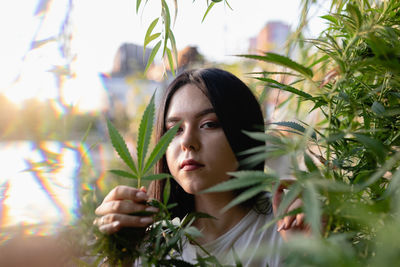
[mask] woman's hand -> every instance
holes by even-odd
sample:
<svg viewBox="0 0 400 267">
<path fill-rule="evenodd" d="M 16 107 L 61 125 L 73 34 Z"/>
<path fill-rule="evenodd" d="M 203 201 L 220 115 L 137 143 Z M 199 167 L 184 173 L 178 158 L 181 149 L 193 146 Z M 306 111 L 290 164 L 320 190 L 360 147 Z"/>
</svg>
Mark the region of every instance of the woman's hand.
<svg viewBox="0 0 400 267">
<path fill-rule="evenodd" d="M 128 214 L 140 211 L 158 212 L 158 209 L 154 207 L 146 205 L 147 200 L 149 198 L 144 187 L 139 189 L 127 186 L 120 185 L 111 190 L 104 199 L 100 206 L 96 209 L 95 214 L 101 217 L 95 218 L 94 224 L 98 226 L 100 231 L 109 234 L 115 233 L 124 227 L 145 227 L 153 222 L 153 218 L 150 216 L 133 216 Z"/>
<path fill-rule="evenodd" d="M 277 232 L 278 230 L 285 241 L 291 234 L 298 233 L 303 233 L 307 234 L 310 233 L 310 229 L 309 225 L 305 224 L 305 218 L 304 213 L 300 213 L 295 215 L 290 216 L 286 216 L 282 219 L 277 222 Z M 288 181 L 285 180 L 278 188 L 274 196 L 273 201 L 273 210 L 275 215 L 276 215 L 284 193 L 284 189 L 286 189 L 289 182 L 289 185 L 292 181 L 288 180 Z M 300 208 L 303 204 L 301 198 L 296 198 L 289 206 L 286 211 L 287 212 Z"/>
</svg>

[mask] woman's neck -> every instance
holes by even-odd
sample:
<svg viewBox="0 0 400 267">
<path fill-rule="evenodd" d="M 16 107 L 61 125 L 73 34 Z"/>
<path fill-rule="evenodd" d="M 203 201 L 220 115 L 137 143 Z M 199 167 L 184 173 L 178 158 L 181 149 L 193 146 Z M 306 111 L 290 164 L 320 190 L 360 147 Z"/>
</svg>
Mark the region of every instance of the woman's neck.
<svg viewBox="0 0 400 267">
<path fill-rule="evenodd" d="M 223 213 L 220 212 L 229 202 L 233 200 L 235 196 L 230 192 L 218 193 L 195 195 L 195 211 L 200 212 L 206 213 L 216 218 L 214 219 L 198 219 L 194 224 L 203 234 L 203 236 L 197 240 L 199 243 L 204 244 L 214 240 L 228 231 L 232 228 L 248 213 L 249 209 L 244 208 L 241 206 L 235 206 L 231 208 Z"/>
</svg>

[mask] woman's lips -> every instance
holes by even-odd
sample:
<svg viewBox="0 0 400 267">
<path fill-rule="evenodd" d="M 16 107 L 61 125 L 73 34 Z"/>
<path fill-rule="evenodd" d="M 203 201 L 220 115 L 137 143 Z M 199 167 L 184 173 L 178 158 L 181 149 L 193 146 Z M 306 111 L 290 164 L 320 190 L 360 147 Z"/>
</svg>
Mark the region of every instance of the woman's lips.
<svg viewBox="0 0 400 267">
<path fill-rule="evenodd" d="M 192 159 L 188 159 L 183 161 L 180 166 L 181 170 L 188 171 L 192 171 L 198 169 L 202 167 L 204 167 L 204 165 Z"/>
</svg>

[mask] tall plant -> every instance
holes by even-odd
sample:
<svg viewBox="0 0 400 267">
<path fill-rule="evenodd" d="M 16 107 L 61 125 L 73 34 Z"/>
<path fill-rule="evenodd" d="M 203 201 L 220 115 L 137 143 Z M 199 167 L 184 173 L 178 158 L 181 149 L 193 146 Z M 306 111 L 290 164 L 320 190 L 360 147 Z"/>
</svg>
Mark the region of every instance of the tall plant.
<svg viewBox="0 0 400 267">
<path fill-rule="evenodd" d="M 285 74 L 296 78 L 292 84 L 283 84 L 272 78 L 276 72 L 263 72 L 255 78 L 265 83 L 266 88 L 275 88 L 297 95 L 301 108 L 319 114 L 311 126 L 301 122 L 280 122 L 270 125 L 266 133 L 249 133 L 254 138 L 268 141 L 267 146 L 242 153 L 252 155 L 245 161 L 255 164 L 273 156 L 285 154 L 292 158 L 291 173 L 297 179 L 288 188 L 278 212 L 277 219 L 282 218 L 287 207 L 295 197 L 302 196 L 304 207 L 293 213 L 304 212 L 313 234 L 306 238 L 298 237 L 285 244 L 286 262 L 288 266 L 365 266 L 390 265 L 400 262 L 400 236 L 396 230 L 391 236 L 385 232 L 396 228 L 400 221 L 399 214 L 400 150 L 400 10 L 400 2 L 393 1 L 341 1 L 336 11 L 322 17 L 330 24 L 318 39 L 308 40 L 318 51 L 315 58 L 315 49 L 306 51 L 309 56 L 304 63 L 298 63 L 284 56 L 271 53 L 260 55 L 241 55 L 245 57 L 275 64 L 290 69 Z M 269 188 L 262 184 L 271 181 L 271 177 L 265 176 L 244 193 Z M 233 175 L 239 177 L 209 190 L 218 191 L 227 190 L 241 179 L 238 173 Z M 289 139 L 282 131 L 289 132 L 293 135 Z M 256 177 L 262 174 L 252 174 Z"/>
</svg>

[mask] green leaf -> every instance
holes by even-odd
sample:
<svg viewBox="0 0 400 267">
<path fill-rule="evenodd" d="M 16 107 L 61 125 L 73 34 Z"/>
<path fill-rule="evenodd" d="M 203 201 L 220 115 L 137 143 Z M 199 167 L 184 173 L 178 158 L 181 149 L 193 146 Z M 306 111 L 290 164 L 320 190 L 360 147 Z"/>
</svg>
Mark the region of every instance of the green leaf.
<svg viewBox="0 0 400 267">
<path fill-rule="evenodd" d="M 153 35 L 149 36 L 149 38 L 145 40 L 145 43 L 146 45 L 152 41 L 158 38 L 161 34 L 162 33 L 154 33 L 156 34 L 151 34 Z M 144 49 L 144 55 L 145 53 L 145 47 Z"/>
<path fill-rule="evenodd" d="M 383 175 L 399 162 L 400 158 L 400 152 L 398 152 L 393 156 L 389 158 L 389 159 L 385 161 L 384 165 L 379 168 L 376 169 L 374 174 L 366 181 L 362 184 L 362 187 L 366 187 L 372 184 L 382 177 Z"/>
<path fill-rule="evenodd" d="M 137 14 L 141 3 L 141 0 L 136 0 L 136 12 Z"/>
<path fill-rule="evenodd" d="M 171 22 L 169 9 L 167 4 L 165 0 L 162 0 L 162 13 L 164 25 L 165 26 L 164 31 L 164 42 L 162 55 L 164 56 L 165 55 L 167 46 L 167 42 L 169 38 L 169 34 L 171 30 L 170 27 Z"/>
<path fill-rule="evenodd" d="M 153 180 L 160 180 L 166 178 L 173 177 L 169 174 L 165 173 L 160 173 L 162 174 L 154 174 L 143 177 L 142 180 L 152 181 Z"/>
<path fill-rule="evenodd" d="M 277 215 L 278 216 L 280 216 L 284 214 L 286 210 L 293 201 L 299 196 L 302 189 L 301 185 L 297 182 L 295 182 L 289 187 L 287 192 L 284 194 L 283 195 L 282 199 L 278 208 Z"/>
<path fill-rule="evenodd" d="M 197 238 L 203 236 L 203 235 L 196 227 L 192 226 L 188 227 L 184 229 L 185 234 L 187 234 L 191 236 L 193 238 Z"/>
<path fill-rule="evenodd" d="M 173 75 L 174 77 L 175 75 L 175 70 L 172 56 L 171 51 L 171 50 L 167 48 L 167 55 L 170 68 Z"/>
<path fill-rule="evenodd" d="M 149 58 L 144 72 L 147 73 L 147 71 L 150 66 L 154 60 L 155 57 L 161 45 L 161 41 L 159 41 L 152 50 L 152 51 Z"/>
<path fill-rule="evenodd" d="M 201 193 L 220 192 L 233 190 L 243 188 L 264 182 L 272 183 L 276 181 L 275 176 L 269 175 L 261 171 L 242 171 L 238 172 L 232 172 L 227 174 L 237 177 L 236 179 L 231 179 L 227 181 L 218 184 L 200 192 Z"/>
<path fill-rule="evenodd" d="M 312 100 L 313 99 L 312 95 L 309 94 L 305 92 L 299 90 L 291 86 L 280 83 L 272 79 L 266 78 L 257 77 L 256 79 L 263 81 L 268 82 L 270 87 L 276 88 L 282 90 L 290 92 L 300 96 L 303 97 L 308 100 Z"/>
<path fill-rule="evenodd" d="M 125 171 L 121 170 L 110 170 L 108 171 L 118 176 L 129 178 L 137 179 L 139 178 L 135 175 Z"/>
<path fill-rule="evenodd" d="M 144 112 L 140 124 L 138 134 L 137 146 L 137 150 L 138 168 L 140 173 L 142 174 L 145 159 L 150 141 L 152 133 L 155 113 L 155 106 L 154 102 L 155 96 L 155 92 L 151 98 L 151 99 Z"/>
<path fill-rule="evenodd" d="M 285 56 L 269 52 L 264 54 L 266 55 L 265 56 L 253 55 L 238 55 L 236 56 L 243 57 L 258 60 L 264 61 L 286 67 L 291 69 L 297 72 L 302 74 L 307 77 L 312 78 L 313 74 L 312 70 L 296 62 Z"/>
<path fill-rule="evenodd" d="M 193 221 L 197 219 L 202 218 L 216 219 L 216 218 L 206 213 L 198 212 L 192 212 L 187 215 L 186 215 L 182 221 L 181 226 L 191 225 L 189 224 L 193 223 Z"/>
<path fill-rule="evenodd" d="M 182 123 L 177 123 L 177 124 L 167 131 L 161 138 L 154 148 L 149 157 L 147 160 L 143 173 L 147 173 L 153 166 L 164 154 L 167 149 L 169 144 L 175 136 L 181 124 Z"/>
<path fill-rule="evenodd" d="M 325 15 L 323 16 L 319 16 L 322 18 L 331 22 L 336 25 L 338 24 L 338 21 L 334 16 L 330 15 Z"/>
<path fill-rule="evenodd" d="M 126 144 L 122 137 L 117 130 L 109 120 L 107 118 L 107 125 L 110 138 L 113 146 L 116 151 L 120 157 L 127 165 L 137 176 L 138 173 L 135 164 L 129 152 Z"/>
<path fill-rule="evenodd" d="M 178 68 L 178 50 L 177 50 L 175 38 L 173 33 L 170 29 L 169 36 L 169 38 L 173 54 L 175 59 L 176 65 Z"/>
<path fill-rule="evenodd" d="M 260 141 L 265 141 L 277 144 L 282 144 L 282 142 L 281 138 L 278 137 L 273 135 L 262 132 L 251 132 L 243 130 L 243 134 L 244 133 L 253 139 Z"/>
<path fill-rule="evenodd" d="M 207 15 L 211 9 L 214 5 L 216 3 L 212 2 L 212 4 L 211 2 L 207 9 L 203 17 L 201 22 L 203 23 Z"/>
<path fill-rule="evenodd" d="M 242 193 L 234 199 L 226 206 L 221 210 L 222 213 L 226 212 L 229 209 L 249 199 L 266 190 L 267 184 L 264 184 L 264 183 L 257 186 L 252 187 Z"/>
<path fill-rule="evenodd" d="M 371 107 L 372 111 L 378 115 L 383 116 L 385 115 L 386 111 L 384 106 L 380 103 L 376 101 L 374 101 Z"/>
<path fill-rule="evenodd" d="M 163 201 L 164 205 L 167 205 L 170 195 L 170 180 L 168 177 L 165 182 L 165 184 L 163 192 Z"/>
<path fill-rule="evenodd" d="M 153 36 L 158 34 L 153 34 L 152 36 L 152 32 L 154 28 L 158 22 L 159 18 L 154 19 L 148 28 L 146 32 L 145 38 L 144 41 L 143 55 L 145 55 L 145 49 L 146 47 L 149 43 L 160 35 L 160 33 L 159 32 L 157 37 L 155 37 Z"/>
<path fill-rule="evenodd" d="M 287 121 L 284 121 L 280 122 L 276 122 L 270 123 L 276 125 L 288 127 L 304 134 L 307 130 L 301 125 L 299 123 Z M 312 138 L 316 140 L 317 138 L 317 137 L 314 131 L 313 131 L 311 135 Z"/>
<path fill-rule="evenodd" d="M 370 151 L 374 153 L 377 157 L 379 161 L 383 161 L 385 158 L 386 153 L 385 152 L 385 148 L 381 142 L 375 139 L 369 137 L 365 135 L 358 134 L 354 134 L 355 138 L 361 143 Z"/>
<path fill-rule="evenodd" d="M 306 215 L 305 220 L 310 224 L 312 231 L 316 236 L 320 235 L 321 223 L 321 210 L 317 192 L 314 186 L 311 182 L 307 182 L 305 185 L 304 191 L 303 192 L 303 196 L 304 206 L 303 206 L 305 214 Z"/>
<path fill-rule="evenodd" d="M 304 153 L 304 161 L 307 168 L 309 172 L 319 171 L 317 170 L 319 170 L 317 166 L 315 164 L 311 157 L 306 153 Z"/>
</svg>

